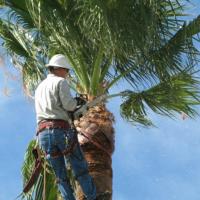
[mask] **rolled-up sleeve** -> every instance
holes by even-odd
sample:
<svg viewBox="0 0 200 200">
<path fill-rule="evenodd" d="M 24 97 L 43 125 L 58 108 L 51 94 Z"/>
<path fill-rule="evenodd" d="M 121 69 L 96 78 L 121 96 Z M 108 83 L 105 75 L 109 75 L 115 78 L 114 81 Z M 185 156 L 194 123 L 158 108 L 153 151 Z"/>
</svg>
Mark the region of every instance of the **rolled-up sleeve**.
<svg viewBox="0 0 200 200">
<path fill-rule="evenodd" d="M 76 106 L 77 106 L 77 101 L 74 99 L 73 98 L 71 95 L 69 86 L 66 80 L 61 80 L 59 83 L 59 94 L 62 105 L 63 108 L 67 111 L 71 111 L 75 110 Z"/>
</svg>

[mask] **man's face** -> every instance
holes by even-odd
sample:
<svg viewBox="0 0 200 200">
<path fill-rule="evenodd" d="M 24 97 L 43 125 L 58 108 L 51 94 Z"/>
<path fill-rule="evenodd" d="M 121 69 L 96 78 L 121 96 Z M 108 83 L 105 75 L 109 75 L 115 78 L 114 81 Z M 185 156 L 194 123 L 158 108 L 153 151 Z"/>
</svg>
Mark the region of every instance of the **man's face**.
<svg viewBox="0 0 200 200">
<path fill-rule="evenodd" d="M 69 70 L 65 68 L 56 68 L 55 71 L 57 76 L 59 76 L 63 78 L 66 78 L 68 76 L 69 72 Z"/>
</svg>

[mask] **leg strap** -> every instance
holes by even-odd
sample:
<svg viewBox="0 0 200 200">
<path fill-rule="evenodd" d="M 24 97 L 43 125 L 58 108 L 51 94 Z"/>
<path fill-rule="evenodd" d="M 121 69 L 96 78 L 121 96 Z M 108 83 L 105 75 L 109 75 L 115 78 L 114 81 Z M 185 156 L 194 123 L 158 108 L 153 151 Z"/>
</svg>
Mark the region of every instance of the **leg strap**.
<svg viewBox="0 0 200 200">
<path fill-rule="evenodd" d="M 58 150 L 58 151 L 51 152 L 50 155 L 52 158 L 56 158 L 62 156 L 66 156 L 72 153 L 77 144 L 77 141 L 73 141 L 69 148 L 67 148 L 63 151 L 62 152 Z M 46 153 L 45 151 L 45 155 L 48 155 L 47 151 Z"/>
<path fill-rule="evenodd" d="M 68 182 L 68 179 L 66 178 L 64 179 L 56 178 L 56 182 L 57 184 L 60 183 L 64 182 Z"/>
<path fill-rule="evenodd" d="M 78 141 L 74 139 L 72 143 L 70 144 L 68 148 L 65 149 L 62 153 L 62 154 L 66 156 L 72 153 L 74 150 L 78 142 Z"/>
<path fill-rule="evenodd" d="M 63 154 L 63 153 L 59 151 L 53 151 L 55 152 L 51 152 L 50 154 L 46 152 L 45 151 L 45 156 L 50 155 L 52 159 L 53 158 L 57 158 L 64 155 Z"/>
</svg>

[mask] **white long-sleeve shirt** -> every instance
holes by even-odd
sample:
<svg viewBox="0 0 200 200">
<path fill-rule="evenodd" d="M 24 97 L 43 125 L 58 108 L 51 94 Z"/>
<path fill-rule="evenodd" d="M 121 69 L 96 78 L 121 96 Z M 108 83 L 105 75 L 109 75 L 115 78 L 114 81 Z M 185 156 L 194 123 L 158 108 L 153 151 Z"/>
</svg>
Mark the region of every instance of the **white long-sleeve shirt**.
<svg viewBox="0 0 200 200">
<path fill-rule="evenodd" d="M 68 111 L 72 111 L 76 108 L 77 104 L 77 100 L 73 99 L 71 95 L 69 86 L 66 80 L 53 74 L 48 74 L 46 79 L 41 82 L 37 88 L 35 92 L 35 106 L 37 123 L 45 119 L 60 119 L 68 121 L 69 119 L 67 112 Z"/>
</svg>

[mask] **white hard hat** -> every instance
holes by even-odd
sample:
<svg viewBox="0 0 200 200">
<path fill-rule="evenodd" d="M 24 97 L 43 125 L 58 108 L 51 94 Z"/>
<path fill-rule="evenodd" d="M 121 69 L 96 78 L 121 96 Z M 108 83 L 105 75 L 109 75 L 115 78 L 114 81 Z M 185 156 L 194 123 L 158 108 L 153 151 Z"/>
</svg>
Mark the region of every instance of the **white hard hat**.
<svg viewBox="0 0 200 200">
<path fill-rule="evenodd" d="M 49 63 L 44 66 L 49 67 L 51 67 L 49 66 L 60 68 L 65 68 L 70 70 L 71 68 L 71 67 L 66 58 L 63 54 L 58 54 L 54 55 L 50 60 Z"/>
</svg>

